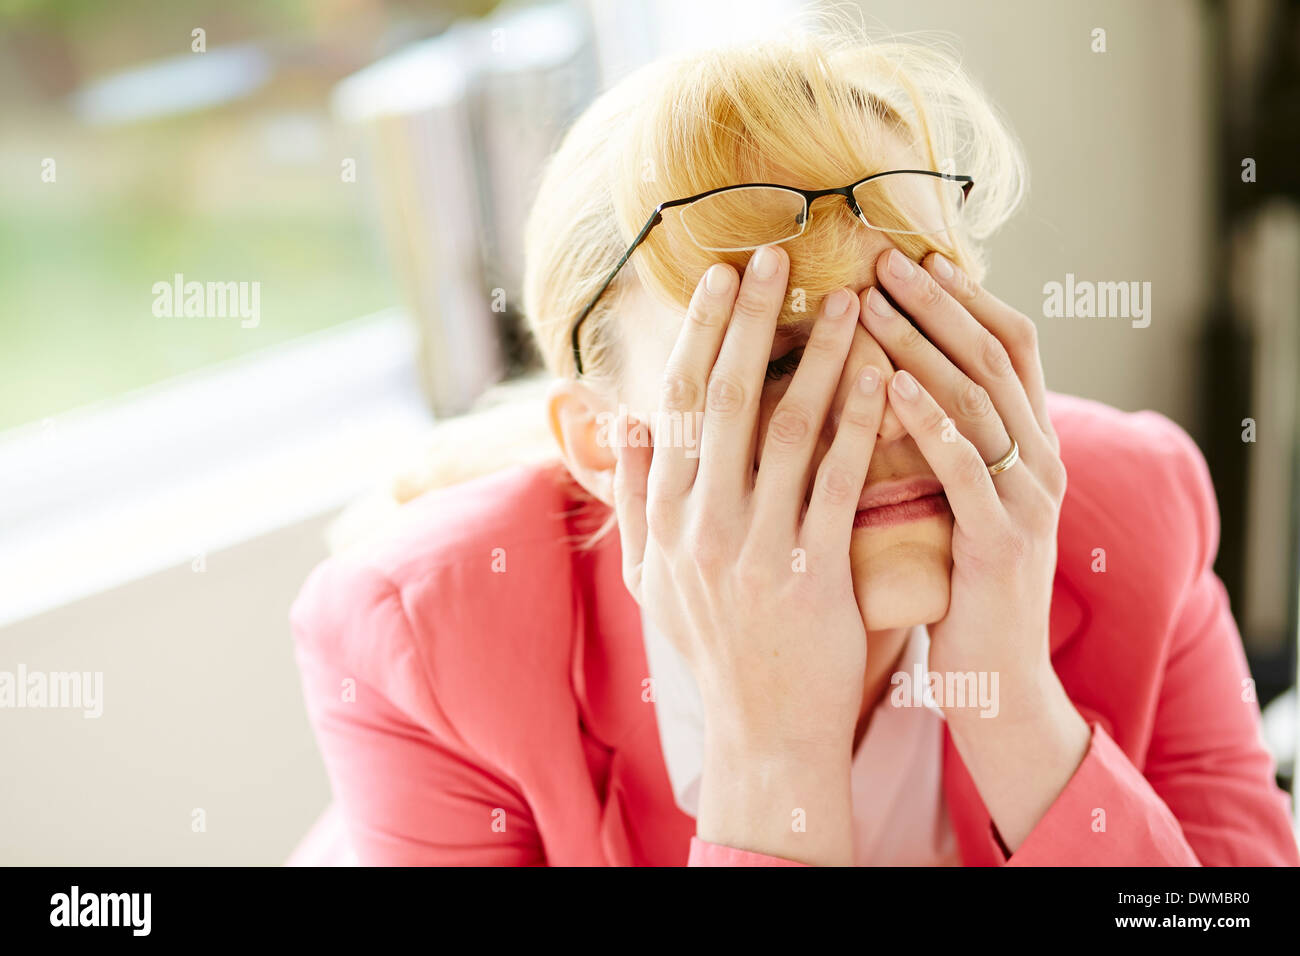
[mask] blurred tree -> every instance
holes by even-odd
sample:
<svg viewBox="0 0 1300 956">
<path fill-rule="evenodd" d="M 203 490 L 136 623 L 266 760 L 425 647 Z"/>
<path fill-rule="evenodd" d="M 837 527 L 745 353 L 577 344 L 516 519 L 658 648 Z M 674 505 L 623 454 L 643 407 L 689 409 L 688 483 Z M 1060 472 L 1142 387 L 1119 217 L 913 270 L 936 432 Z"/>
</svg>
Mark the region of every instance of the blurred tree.
<svg viewBox="0 0 1300 956">
<path fill-rule="evenodd" d="M 232 0 L 218 3 L 207 0 L 132 0 L 128 3 L 109 3 L 102 0 L 0 0 L 0 58 L 14 63 L 27 94 L 45 100 L 65 97 L 93 76 L 188 50 L 191 30 L 202 25 L 211 46 L 310 33 L 327 46 L 333 41 L 357 41 L 371 33 L 363 25 L 378 24 L 380 33 L 414 39 L 435 34 L 456 18 L 485 16 L 498 6 L 498 0 L 444 0 L 434 3 L 406 0 Z M 22 97 L 24 89 L 0 90 L 0 96 Z M 365 50 L 367 57 L 389 51 Z"/>
</svg>

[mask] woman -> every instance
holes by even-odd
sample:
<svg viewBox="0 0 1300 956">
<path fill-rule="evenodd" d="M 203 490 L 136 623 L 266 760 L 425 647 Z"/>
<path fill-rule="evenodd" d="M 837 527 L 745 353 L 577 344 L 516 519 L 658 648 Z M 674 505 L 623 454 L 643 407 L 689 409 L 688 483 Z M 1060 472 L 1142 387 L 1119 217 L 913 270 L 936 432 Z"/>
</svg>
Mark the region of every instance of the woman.
<svg viewBox="0 0 1300 956">
<path fill-rule="evenodd" d="M 984 290 L 980 241 L 1009 216 L 1022 194 L 1022 162 L 1012 137 L 952 61 L 921 46 L 807 37 L 654 64 L 602 96 L 574 125 L 547 170 L 526 230 L 526 313 L 554 381 L 545 412 L 561 461 L 513 468 L 423 495 L 402 509 L 402 529 L 363 553 L 339 555 L 314 571 L 292 613 L 308 706 L 352 845 L 363 864 L 1296 864 L 1299 860 L 1223 588 L 1212 572 L 1218 522 L 1208 470 L 1190 438 L 1158 414 L 1130 414 L 1046 392 L 1031 321 Z"/>
</svg>

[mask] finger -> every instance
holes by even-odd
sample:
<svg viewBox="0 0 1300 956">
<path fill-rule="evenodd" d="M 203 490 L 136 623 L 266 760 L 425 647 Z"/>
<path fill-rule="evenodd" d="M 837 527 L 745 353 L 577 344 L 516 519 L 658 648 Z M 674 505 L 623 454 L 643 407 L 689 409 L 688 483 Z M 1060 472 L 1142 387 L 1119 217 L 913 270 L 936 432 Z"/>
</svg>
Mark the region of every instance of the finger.
<svg viewBox="0 0 1300 956">
<path fill-rule="evenodd" d="M 856 295 L 846 289 L 840 289 L 824 298 L 819 318 L 814 324 L 791 382 L 768 422 L 755 490 L 756 520 L 764 526 L 776 529 L 794 528 L 806 496 L 811 459 L 853 341 L 859 305 Z"/>
<path fill-rule="evenodd" d="M 877 264 L 877 278 L 902 310 L 916 322 L 922 332 L 964 372 L 987 391 L 1008 432 L 1017 439 L 1026 462 L 1043 461 L 1050 448 L 1005 348 L 997 338 L 977 321 L 922 269 L 896 249 L 882 255 Z"/>
<path fill-rule="evenodd" d="M 965 532 L 976 535 L 995 534 L 1005 523 L 1006 513 L 985 463 L 972 443 L 963 437 L 951 442 L 943 440 L 942 433 L 945 413 L 910 373 L 900 369 L 890 380 L 889 395 L 891 406 L 943 486 L 955 519 Z M 996 477 L 998 481 L 1014 481 L 1025 469 L 1021 466 L 1012 468 Z"/>
<path fill-rule="evenodd" d="M 1003 344 L 1022 383 L 1040 426 L 1046 434 L 1055 436 L 1055 431 L 1048 412 L 1045 382 L 1038 342 L 1036 324 L 1026 316 L 987 291 L 964 271 L 937 252 L 926 258 L 925 267 L 935 281 Z"/>
<path fill-rule="evenodd" d="M 932 343 L 892 306 L 876 288 L 867 290 L 860 320 L 886 352 L 895 368 L 906 368 L 914 374 L 926 389 L 954 419 L 945 426 L 944 437 L 953 441 L 958 431 L 976 446 L 985 462 L 995 462 L 1005 454 L 1011 443 L 1005 426 L 985 389 L 962 372 Z"/>
<path fill-rule="evenodd" d="M 613 494 L 621 546 L 623 577 L 628 590 L 639 603 L 641 599 L 641 576 L 648 536 L 647 507 L 647 485 L 653 449 L 634 444 L 629 438 L 629 420 L 624 411 L 615 426 L 616 458 L 613 487 Z"/>
<path fill-rule="evenodd" d="M 726 264 L 716 263 L 704 273 L 697 285 L 664 373 L 659 409 L 654 431 L 657 440 L 648 482 L 650 494 L 666 503 L 685 495 L 695 482 L 698 456 L 685 442 L 668 440 L 674 431 L 672 422 L 679 423 L 677 435 L 697 435 L 696 429 L 679 427 L 685 423 L 693 426 L 703 412 L 710 370 L 717 358 L 732 311 L 738 286 L 736 272 Z"/>
<path fill-rule="evenodd" d="M 752 484 L 755 431 L 759 404 L 788 275 L 788 257 L 778 246 L 763 246 L 752 255 L 741 283 L 718 357 L 708 378 L 696 484 L 715 508 L 741 501 L 749 492 Z"/>
<path fill-rule="evenodd" d="M 886 403 L 886 394 L 880 370 L 866 364 L 857 372 L 854 385 L 845 401 L 834 438 L 819 466 L 800 537 L 809 547 L 829 548 L 831 553 L 845 553 L 849 546 L 853 525 Z"/>
</svg>

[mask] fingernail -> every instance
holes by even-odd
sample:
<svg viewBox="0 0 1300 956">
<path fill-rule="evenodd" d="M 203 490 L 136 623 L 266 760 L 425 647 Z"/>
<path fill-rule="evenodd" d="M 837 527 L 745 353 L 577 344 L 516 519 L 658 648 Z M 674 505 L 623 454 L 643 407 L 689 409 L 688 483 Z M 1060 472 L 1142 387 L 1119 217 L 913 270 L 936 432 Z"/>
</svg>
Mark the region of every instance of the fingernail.
<svg viewBox="0 0 1300 956">
<path fill-rule="evenodd" d="M 868 365 L 861 372 L 858 379 L 858 387 L 865 394 L 870 395 L 875 393 L 879 384 L 880 378 L 878 370 L 875 367 Z"/>
<path fill-rule="evenodd" d="M 911 276 L 913 271 L 913 265 L 899 250 L 893 250 L 890 255 L 889 264 L 889 270 L 896 278 L 905 279 Z"/>
<path fill-rule="evenodd" d="M 908 400 L 915 398 L 919 392 L 916 381 L 911 374 L 903 370 L 899 370 L 894 375 L 891 381 L 892 388 L 899 397 Z"/>
<path fill-rule="evenodd" d="M 933 255 L 933 263 L 934 271 L 943 279 L 951 279 L 954 275 L 954 270 L 952 265 L 945 257 L 940 254 Z"/>
<path fill-rule="evenodd" d="M 838 316 L 844 314 L 849 308 L 853 297 L 847 290 L 839 289 L 827 296 L 824 302 L 824 311 L 827 316 Z"/>
<path fill-rule="evenodd" d="M 890 313 L 890 309 L 882 294 L 873 287 L 868 293 L 868 305 L 871 311 L 882 317 L 888 317 Z"/>
<path fill-rule="evenodd" d="M 731 285 L 732 271 L 720 263 L 715 263 L 705 273 L 705 288 L 711 294 L 717 295 L 728 291 Z"/>
<path fill-rule="evenodd" d="M 776 274 L 778 266 L 778 256 L 769 246 L 763 246 L 756 251 L 750 262 L 750 270 L 755 277 L 764 280 L 769 279 Z"/>
</svg>

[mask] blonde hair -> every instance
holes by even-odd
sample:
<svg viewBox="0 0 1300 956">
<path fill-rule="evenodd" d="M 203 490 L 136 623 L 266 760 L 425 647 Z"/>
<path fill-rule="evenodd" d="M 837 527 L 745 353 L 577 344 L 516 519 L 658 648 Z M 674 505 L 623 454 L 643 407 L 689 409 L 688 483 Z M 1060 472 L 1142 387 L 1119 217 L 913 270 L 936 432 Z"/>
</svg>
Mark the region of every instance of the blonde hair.
<svg viewBox="0 0 1300 956">
<path fill-rule="evenodd" d="M 575 122 L 547 166 L 525 228 L 524 310 L 544 361 L 552 374 L 573 377 L 570 327 L 659 202 L 739 182 L 770 181 L 806 188 L 839 186 L 890 167 L 885 157 L 895 139 L 933 170 L 972 176 L 976 185 L 950 245 L 928 237 L 890 233 L 893 243 L 916 260 L 931 250 L 943 252 L 980 280 L 986 265 L 982 242 L 1011 215 L 1023 196 L 1025 177 L 1021 150 L 1010 131 L 953 57 L 936 46 L 898 40 L 875 44 L 849 28 L 708 51 L 649 64 L 601 95 Z M 617 331 L 620 299 L 636 284 L 681 313 L 707 266 L 720 259 L 742 269 L 751 254 L 706 252 L 662 224 L 641 245 L 582 326 L 583 378 L 615 388 L 621 371 Z M 874 240 L 841 201 L 821 199 L 804 234 L 784 244 L 791 261 L 789 286 L 805 291 L 801 307 L 812 312 L 820 298 L 862 273 Z M 782 321 L 792 321 L 793 300 L 788 298 Z"/>
<path fill-rule="evenodd" d="M 602 93 L 571 126 L 545 168 L 525 228 L 524 312 L 546 368 L 552 376 L 575 377 L 570 335 L 574 323 L 658 203 L 741 182 L 767 181 L 808 188 L 839 186 L 890 167 L 885 154 L 899 145 L 935 171 L 970 175 L 976 185 L 950 244 L 915 235 L 889 234 L 896 247 L 916 260 L 932 249 L 943 252 L 981 281 L 987 266 L 982 242 L 1011 215 L 1023 197 L 1026 172 L 1018 143 L 984 96 L 940 43 L 898 39 L 873 43 L 854 25 L 837 22 L 831 30 L 699 52 L 651 63 Z M 584 380 L 614 396 L 623 370 L 618 326 L 619 304 L 637 286 L 682 313 L 704 269 L 719 259 L 742 269 L 751 253 L 708 253 L 661 224 L 635 253 L 582 326 Z M 870 259 L 873 237 L 839 200 L 821 199 L 804 234 L 783 244 L 791 257 L 790 287 L 804 290 L 802 307 L 814 312 L 821 297 L 860 276 Z M 515 402 L 516 428 L 502 428 L 500 408 L 488 427 L 459 430 L 502 449 L 502 454 L 462 454 L 450 448 L 449 426 L 441 426 L 428 460 L 389 491 L 397 503 L 435 487 L 474 477 L 463 466 L 467 459 L 502 468 L 513 458 L 535 461 L 546 447 L 554 454 L 537 379 L 530 396 Z M 794 319 L 790 297 L 782 321 Z M 598 540 L 613 522 L 610 518 L 591 541 Z"/>
</svg>

